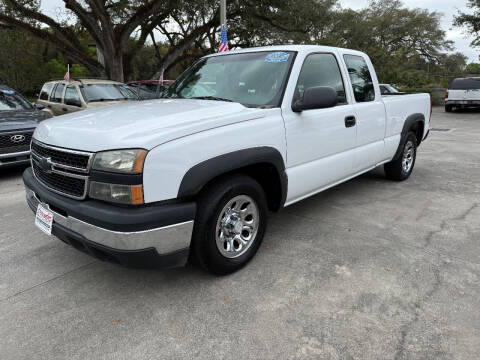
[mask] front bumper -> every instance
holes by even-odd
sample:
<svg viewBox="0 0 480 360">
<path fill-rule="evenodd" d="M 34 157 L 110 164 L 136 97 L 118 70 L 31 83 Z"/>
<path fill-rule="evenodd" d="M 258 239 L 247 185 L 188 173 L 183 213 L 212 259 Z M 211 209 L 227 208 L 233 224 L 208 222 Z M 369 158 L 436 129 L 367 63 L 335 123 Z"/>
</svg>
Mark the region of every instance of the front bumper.
<svg viewBox="0 0 480 360">
<path fill-rule="evenodd" d="M 23 152 L 12 153 L 4 154 L 0 154 L 0 168 L 8 167 L 13 166 L 18 166 L 28 164 L 30 161 L 30 151 L 25 151 Z"/>
<path fill-rule="evenodd" d="M 84 252 L 102 260 L 112 261 L 126 266 L 148 268 L 156 268 L 173 267 L 185 265 L 188 257 L 196 206 L 194 202 L 147 205 L 139 207 L 121 207 L 94 200 L 78 201 L 53 193 L 35 179 L 31 168 L 25 170 L 23 177 L 26 189 L 27 202 L 31 210 L 35 213 L 40 202 L 54 213 L 52 233 L 61 240 Z"/>
</svg>

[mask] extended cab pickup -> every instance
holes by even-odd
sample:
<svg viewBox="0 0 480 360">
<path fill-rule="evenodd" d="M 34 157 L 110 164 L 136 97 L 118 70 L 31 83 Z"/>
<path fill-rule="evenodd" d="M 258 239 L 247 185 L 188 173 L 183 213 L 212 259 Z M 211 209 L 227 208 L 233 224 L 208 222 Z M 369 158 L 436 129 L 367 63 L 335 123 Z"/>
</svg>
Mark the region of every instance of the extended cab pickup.
<svg viewBox="0 0 480 360">
<path fill-rule="evenodd" d="M 190 258 L 213 273 L 224 274 L 234 271 L 247 263 L 255 254 L 265 233 L 268 211 L 276 211 L 383 164 L 387 178 L 406 181 L 414 168 L 417 148 L 428 134 L 431 106 L 428 94 L 410 94 L 382 98 L 374 69 L 368 56 L 358 51 L 330 47 L 289 45 L 248 49 L 207 56 L 199 60 L 183 73 L 162 99 L 85 111 L 42 122 L 35 131 L 32 144 L 32 166 L 24 174 L 28 205 L 36 213 L 35 222 L 39 228 L 73 246 L 98 258 L 130 266 L 151 267 L 169 267 L 183 265 Z"/>
</svg>

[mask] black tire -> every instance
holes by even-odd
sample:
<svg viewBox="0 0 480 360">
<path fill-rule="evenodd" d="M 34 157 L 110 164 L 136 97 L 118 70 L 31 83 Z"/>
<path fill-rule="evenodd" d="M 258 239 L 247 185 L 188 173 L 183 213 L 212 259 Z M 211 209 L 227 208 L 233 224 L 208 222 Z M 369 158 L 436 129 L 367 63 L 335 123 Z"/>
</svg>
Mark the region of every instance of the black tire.
<svg viewBox="0 0 480 360">
<path fill-rule="evenodd" d="M 445 105 L 445 112 L 452 112 L 453 110 L 453 106 L 451 105 Z"/>
<path fill-rule="evenodd" d="M 250 177 L 242 175 L 231 175 L 220 179 L 203 190 L 197 202 L 197 214 L 195 220 L 192 239 L 191 255 L 194 261 L 206 270 L 217 275 L 225 275 L 237 271 L 249 262 L 257 251 L 263 239 L 266 228 L 268 215 L 266 195 L 262 187 Z M 256 232 L 248 246 L 245 246 L 244 253 L 239 252 L 238 257 L 229 258 L 222 254 L 217 243 L 217 233 L 223 233 L 217 229 L 220 218 L 225 219 L 226 212 L 221 213 L 230 201 L 240 196 L 253 199 L 255 209 L 258 214 Z M 225 247 L 224 252 L 228 252 Z"/>
<path fill-rule="evenodd" d="M 398 159 L 392 161 L 384 165 L 385 174 L 388 179 L 398 181 L 403 181 L 409 178 L 413 170 L 415 163 L 416 158 L 417 142 L 417 138 L 413 132 L 409 132 L 403 146 L 402 151 Z M 408 167 L 408 171 L 404 166 L 405 155 L 407 159 L 411 159 L 411 163 Z M 408 157 L 407 153 L 411 155 Z"/>
</svg>

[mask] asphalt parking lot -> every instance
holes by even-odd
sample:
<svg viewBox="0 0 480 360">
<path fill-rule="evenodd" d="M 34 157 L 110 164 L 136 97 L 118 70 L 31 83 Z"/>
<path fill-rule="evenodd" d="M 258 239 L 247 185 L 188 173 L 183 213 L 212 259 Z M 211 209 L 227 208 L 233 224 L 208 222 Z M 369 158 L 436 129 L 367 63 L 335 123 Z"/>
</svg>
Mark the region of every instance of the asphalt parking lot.
<svg viewBox="0 0 480 360">
<path fill-rule="evenodd" d="M 213 277 L 194 267 L 162 271 L 131 270 L 95 260 L 40 232 L 34 227 L 33 215 L 26 205 L 20 169 L 1 171 L 0 182 L 0 359 L 7 359 L 389 359 L 478 359 L 480 348 L 480 112 L 444 113 L 442 108 L 435 108 L 431 127 L 435 129 L 420 148 L 412 178 L 399 184 L 385 180 L 380 168 L 288 208 L 272 216 L 264 243 L 253 261 L 240 272 L 224 277 Z"/>
</svg>

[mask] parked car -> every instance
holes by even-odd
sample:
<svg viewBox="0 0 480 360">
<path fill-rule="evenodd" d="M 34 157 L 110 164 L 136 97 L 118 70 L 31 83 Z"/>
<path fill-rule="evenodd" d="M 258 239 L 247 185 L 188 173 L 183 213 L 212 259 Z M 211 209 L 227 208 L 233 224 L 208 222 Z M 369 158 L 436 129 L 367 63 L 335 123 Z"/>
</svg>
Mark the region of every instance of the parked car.
<svg viewBox="0 0 480 360">
<path fill-rule="evenodd" d="M 162 95 L 174 82 L 173 80 L 143 80 L 139 81 L 132 81 L 127 83 L 137 94 L 141 99 L 151 99 L 160 98 Z"/>
<path fill-rule="evenodd" d="M 19 93 L 9 87 L 0 84 L 0 169 L 9 166 L 28 164 L 30 161 L 30 144 L 33 132 L 39 122 L 52 116 L 40 110 L 41 106 L 37 107 L 33 105 L 24 97 Z"/>
<path fill-rule="evenodd" d="M 39 95 L 38 103 L 46 107 L 47 111 L 56 116 L 89 108 L 94 108 L 117 104 L 128 101 L 135 100 L 139 100 L 138 96 L 128 85 L 118 82 L 108 80 L 90 79 L 79 79 L 75 78 L 70 80 L 56 80 L 48 82 L 44 84 Z"/>
<path fill-rule="evenodd" d="M 389 84 L 379 84 L 380 90 L 382 95 L 397 95 L 401 93 L 401 92 L 391 85 Z"/>
<path fill-rule="evenodd" d="M 151 102 L 125 104 L 118 107 L 89 111 L 89 117 L 73 114 L 42 123 L 35 132 L 32 147 L 33 168 L 24 172 L 27 200 L 39 228 L 96 257 L 125 265 L 147 267 L 168 267 L 184 265 L 189 257 L 214 274 L 227 274 L 245 265 L 257 252 L 266 230 L 268 211 L 277 211 L 383 164 L 387 178 L 399 181 L 408 179 L 413 170 L 418 147 L 428 134 L 431 109 L 429 94 L 408 94 L 382 98 L 374 68 L 368 56 L 358 51 L 332 47 L 285 45 L 241 50 L 210 55 L 202 58 L 181 75 L 162 100 Z"/>
<path fill-rule="evenodd" d="M 473 77 L 469 78 L 456 78 L 451 82 L 449 87 L 446 92 L 445 97 L 445 111 L 450 112 L 457 108 L 476 107 L 480 107 L 480 77 Z"/>
</svg>

